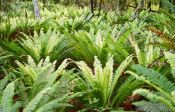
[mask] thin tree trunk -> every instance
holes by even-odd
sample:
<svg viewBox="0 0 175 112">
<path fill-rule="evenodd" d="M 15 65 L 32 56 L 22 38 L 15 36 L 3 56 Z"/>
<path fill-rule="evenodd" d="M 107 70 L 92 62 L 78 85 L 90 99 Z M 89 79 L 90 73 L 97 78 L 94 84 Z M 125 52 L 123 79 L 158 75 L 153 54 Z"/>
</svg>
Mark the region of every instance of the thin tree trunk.
<svg viewBox="0 0 175 112">
<path fill-rule="evenodd" d="M 34 9 L 35 15 L 36 18 L 40 19 L 41 18 L 40 13 L 39 7 L 38 4 L 38 0 L 33 0 Z"/>
<path fill-rule="evenodd" d="M 162 8 L 162 1 L 160 1 L 159 4 L 159 9 Z"/>
<path fill-rule="evenodd" d="M 147 9 L 150 9 L 151 7 L 151 2 L 149 0 L 147 7 Z"/>
<path fill-rule="evenodd" d="M 95 1 L 91 0 L 90 1 L 91 13 L 94 13 L 94 2 Z"/>
<path fill-rule="evenodd" d="M 94 6 L 96 9 L 97 5 L 97 0 L 94 0 Z"/>
<path fill-rule="evenodd" d="M 102 0 L 100 0 L 99 5 L 99 12 L 98 16 L 100 16 L 102 5 Z"/>
<path fill-rule="evenodd" d="M 148 8 L 150 12 L 151 8 L 151 2 L 149 1 L 147 6 L 147 10 Z"/>
<path fill-rule="evenodd" d="M 173 0 L 173 5 L 175 5 L 175 0 Z"/>
<path fill-rule="evenodd" d="M 4 0 L 0 0 L 0 6 L 2 5 L 3 1 Z M 0 7 L 0 8 L 1 8 L 2 7 Z"/>
</svg>

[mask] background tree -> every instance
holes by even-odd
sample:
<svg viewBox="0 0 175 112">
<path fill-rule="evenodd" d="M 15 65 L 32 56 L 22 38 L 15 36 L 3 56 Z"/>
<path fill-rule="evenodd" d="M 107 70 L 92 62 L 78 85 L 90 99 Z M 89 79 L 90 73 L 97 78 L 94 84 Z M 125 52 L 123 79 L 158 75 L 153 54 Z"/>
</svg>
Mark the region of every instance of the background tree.
<svg viewBox="0 0 175 112">
<path fill-rule="evenodd" d="M 38 0 L 33 0 L 34 10 L 36 19 L 37 18 L 41 18 L 40 13 L 39 7 L 38 4 Z"/>
</svg>

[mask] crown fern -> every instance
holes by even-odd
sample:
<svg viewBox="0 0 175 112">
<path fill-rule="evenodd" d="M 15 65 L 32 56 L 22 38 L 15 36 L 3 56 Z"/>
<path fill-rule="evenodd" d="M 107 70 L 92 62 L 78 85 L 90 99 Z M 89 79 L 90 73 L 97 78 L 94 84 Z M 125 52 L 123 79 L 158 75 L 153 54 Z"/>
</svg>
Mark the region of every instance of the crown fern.
<svg viewBox="0 0 175 112">
<path fill-rule="evenodd" d="M 126 68 L 132 60 L 133 56 L 131 55 L 124 60 L 115 72 L 113 72 L 113 57 L 109 57 L 105 67 L 103 69 L 101 62 L 97 59 L 99 58 L 95 57 L 94 66 L 94 71 L 91 70 L 91 67 L 90 69 L 84 61 L 76 62 L 81 71 L 81 76 L 85 83 L 89 89 L 89 91 L 92 91 L 93 96 L 89 96 L 91 99 L 90 103 L 92 100 L 93 102 L 93 98 L 97 98 L 98 102 L 95 103 L 101 102 L 100 103 L 99 105 L 105 109 L 108 109 L 115 106 L 114 104 L 117 104 L 117 106 L 123 102 L 127 97 L 127 96 L 131 94 L 131 93 L 134 89 L 139 87 L 142 83 L 141 83 L 138 81 L 134 81 L 133 78 L 130 78 L 124 82 L 120 87 L 118 82 L 119 80 L 119 79 L 125 70 Z M 125 97 L 123 94 L 120 93 L 126 92 L 127 89 L 128 91 L 126 95 Z M 96 93 L 93 93 L 93 91 L 96 91 L 98 93 L 96 97 Z M 116 86 L 118 87 L 116 90 Z M 118 101 L 119 99 L 119 103 Z M 121 97 L 123 98 L 120 98 Z"/>
<path fill-rule="evenodd" d="M 128 73 L 134 76 L 138 80 L 142 81 L 147 84 L 154 88 L 154 89 L 158 91 L 159 92 L 150 92 L 149 90 L 145 89 L 139 89 L 134 91 L 134 94 L 140 94 L 144 96 L 150 100 L 153 101 L 161 102 L 171 109 L 173 111 L 175 111 L 174 105 L 175 107 L 175 101 L 173 97 L 172 93 L 175 89 L 175 84 L 167 79 L 167 78 L 158 72 L 152 69 L 149 69 L 140 65 L 133 65 L 133 67 L 136 71 L 136 73 L 135 73 L 131 71 L 126 71 L 126 73 Z"/>
</svg>

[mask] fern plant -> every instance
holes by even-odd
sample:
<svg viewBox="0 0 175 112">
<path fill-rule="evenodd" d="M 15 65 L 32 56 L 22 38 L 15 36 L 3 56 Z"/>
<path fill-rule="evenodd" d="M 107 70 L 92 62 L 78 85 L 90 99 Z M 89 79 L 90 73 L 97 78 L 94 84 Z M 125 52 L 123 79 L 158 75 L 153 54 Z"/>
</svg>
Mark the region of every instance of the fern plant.
<svg viewBox="0 0 175 112">
<path fill-rule="evenodd" d="M 119 46 L 122 44 L 120 43 L 124 44 L 125 39 L 119 42 L 120 41 L 115 41 L 111 36 L 110 37 L 108 32 L 102 33 L 102 31 L 98 31 L 96 34 L 92 29 L 90 33 L 83 31 L 75 32 L 75 35 L 70 34 L 66 34 L 69 40 L 69 45 L 72 46 L 72 50 L 70 51 L 71 55 L 72 58 L 76 60 L 81 60 L 85 61 L 88 65 L 92 66 L 94 61 L 94 56 L 97 56 L 100 61 L 101 61 L 103 66 L 104 66 L 107 61 L 107 57 L 109 53 L 110 54 L 114 55 L 115 62 L 116 61 L 120 63 L 129 55 L 128 51 L 123 48 L 123 46 Z M 117 58 L 120 54 L 121 57 Z M 108 33 L 106 34 L 104 33 Z"/>
<path fill-rule="evenodd" d="M 52 63 L 50 62 L 50 58 L 48 57 L 47 56 L 45 60 L 41 60 L 38 64 L 29 56 L 28 59 L 28 63 L 26 64 L 22 64 L 22 63 L 18 61 L 16 62 L 19 67 L 17 70 L 14 70 L 13 74 L 15 74 L 16 78 L 20 78 L 17 84 L 16 85 L 18 89 L 17 94 L 20 97 L 18 98 L 22 103 L 23 111 L 26 112 L 37 111 L 35 112 L 51 111 L 51 112 L 55 110 L 62 111 L 66 108 L 64 107 L 69 107 L 71 106 L 68 102 L 75 97 L 76 97 L 82 94 L 79 92 L 75 93 L 70 91 L 75 87 L 72 85 L 75 85 L 75 81 L 72 81 L 76 78 L 72 71 L 68 72 L 69 71 L 64 70 L 69 63 L 67 58 L 57 69 L 55 69 L 55 65 L 56 61 Z M 66 82 L 66 84 L 64 83 L 62 82 Z"/>
<path fill-rule="evenodd" d="M 64 106 L 65 107 L 68 107 L 73 106 L 68 103 L 68 101 L 69 101 L 75 97 L 76 97 L 81 94 L 79 93 L 65 94 L 61 96 L 58 96 L 61 98 L 57 98 L 47 101 L 46 103 L 46 99 L 50 98 L 52 94 L 52 98 L 54 94 L 53 92 L 54 88 L 55 87 L 49 87 L 44 89 L 37 93 L 35 97 L 31 99 L 26 106 L 25 106 L 23 101 L 18 98 L 19 92 L 21 90 L 16 91 L 16 85 L 20 85 L 18 83 L 20 82 L 16 81 L 12 81 L 14 82 L 10 82 L 3 91 L 2 96 L 0 96 L 1 101 L 0 106 L 0 110 L 4 112 L 17 112 L 21 109 L 23 109 L 24 112 L 30 112 L 35 110 L 37 112 L 45 112 L 49 111 L 52 112 L 56 110 L 61 109 L 58 111 L 63 111 Z M 41 101 L 42 103 L 44 105 L 41 105 Z M 44 103 L 42 102 L 43 100 L 44 102 Z M 23 92 L 22 94 L 24 94 Z M 20 95 L 19 97 L 21 97 Z M 25 100 L 27 100 L 26 98 Z"/>
<path fill-rule="evenodd" d="M 65 59 L 61 65 L 55 71 L 55 65 L 56 61 L 55 60 L 52 64 L 50 61 L 50 58 L 48 57 L 44 60 L 42 60 L 37 64 L 29 55 L 28 60 L 28 64 L 22 64 L 22 63 L 18 61 L 16 62 L 19 67 L 17 72 L 16 70 L 15 70 L 18 75 L 17 76 L 21 78 L 24 84 L 32 87 L 34 87 L 30 89 L 39 90 L 45 87 L 49 87 L 53 85 L 58 77 L 63 73 L 64 73 L 64 69 L 68 64 L 69 63 L 67 59 Z M 40 89 L 38 88 L 35 88 L 35 85 L 38 85 L 39 88 L 39 86 L 41 83 L 42 85 Z M 35 95 L 35 93 L 38 93 L 33 91 Z M 50 75 L 51 74 L 53 75 Z"/>
<path fill-rule="evenodd" d="M 15 17 L 17 18 L 10 18 L 6 21 L 0 23 L 0 24 L 2 27 L 0 29 L 0 33 L 1 33 L 0 37 L 4 39 L 15 40 L 20 34 L 20 32 L 25 32 L 29 34 L 31 34 L 32 33 L 34 29 L 31 28 L 34 27 L 37 23 L 38 22 L 34 19 L 22 17 L 18 18 L 20 17 Z"/>
<path fill-rule="evenodd" d="M 153 22 L 152 23 L 149 27 L 149 30 L 156 34 L 158 38 L 159 41 L 157 41 L 157 45 L 167 49 L 171 49 L 175 50 L 175 44 L 174 42 L 175 40 L 174 36 L 175 32 L 174 30 L 175 26 L 174 28 L 175 21 L 174 23 L 175 17 L 175 16 L 166 11 L 162 10 L 161 9 L 161 14 L 158 15 L 158 14 L 152 17 Z"/>
<path fill-rule="evenodd" d="M 131 71 L 126 71 L 126 73 L 128 73 L 136 77 L 137 80 L 140 80 L 144 82 L 154 88 L 157 91 L 153 91 L 146 89 L 141 89 L 135 90 L 133 94 L 139 94 L 144 96 L 150 100 L 150 101 L 155 102 L 160 102 L 166 105 L 171 111 L 175 111 L 175 101 L 173 93 L 174 93 L 175 87 L 175 83 L 174 81 L 172 82 L 168 80 L 165 76 L 158 72 L 152 69 L 149 69 L 140 65 L 133 65 L 133 69 L 137 70 L 136 71 L 136 73 L 135 73 Z M 166 53 L 165 52 L 166 57 L 171 56 Z"/>
<path fill-rule="evenodd" d="M 139 87 L 142 83 L 138 82 L 140 81 L 135 81 L 133 77 L 130 77 L 126 79 L 123 79 L 126 81 L 121 84 L 119 82 L 122 75 L 122 74 L 131 61 L 133 57 L 134 56 L 130 55 L 124 60 L 115 72 L 112 71 L 114 71 L 113 66 L 113 57 L 110 57 L 107 62 L 105 67 L 103 69 L 101 63 L 96 56 L 95 58 L 94 65 L 94 69 L 92 72 L 91 68 L 88 67 L 86 63 L 82 61 L 78 62 L 76 62 L 77 66 L 79 67 L 81 71 L 80 76 L 82 80 L 82 84 L 79 85 L 85 85 L 87 86 L 85 87 L 82 86 L 82 91 L 89 93 L 90 91 L 90 94 L 85 98 L 88 98 L 89 104 L 92 107 L 89 109 L 96 109 L 100 110 L 101 109 L 106 110 L 112 108 L 118 107 L 132 92 L 135 89 Z M 96 102 L 95 100 L 96 98 Z"/>
<path fill-rule="evenodd" d="M 161 49 L 153 44 L 157 38 L 153 35 L 154 34 L 150 32 L 146 30 L 145 31 L 146 23 L 145 24 L 144 20 L 137 20 L 137 19 L 131 22 L 127 23 L 126 24 L 126 28 L 124 30 L 128 31 L 128 39 L 130 43 L 134 50 L 135 54 L 137 63 L 141 64 L 145 66 L 151 66 L 156 60 L 157 59 L 161 58 L 161 52 L 160 54 Z M 147 38 L 141 38 L 145 36 Z"/>
<path fill-rule="evenodd" d="M 22 39 L 22 41 L 20 43 L 22 47 L 28 54 L 29 55 L 38 63 L 41 58 L 45 58 L 46 56 L 50 56 L 52 61 L 53 60 L 54 60 L 63 58 L 64 54 L 67 50 L 66 51 L 66 46 L 64 41 L 61 36 L 62 35 L 60 35 L 54 30 L 53 32 L 50 28 L 45 34 L 42 29 L 38 35 L 35 31 L 35 33 L 33 37 L 26 36 L 26 39 Z"/>
<path fill-rule="evenodd" d="M 12 55 L 12 58 L 15 58 L 19 60 L 23 58 L 20 58 L 29 55 L 36 61 L 34 62 L 38 62 L 42 59 L 40 58 L 46 58 L 44 57 L 50 56 L 52 61 L 56 60 L 57 59 L 61 61 L 61 59 L 63 59 L 65 55 L 68 51 L 69 49 L 67 45 L 64 41 L 63 38 L 54 30 L 53 32 L 50 28 L 45 34 L 43 30 L 41 30 L 39 34 L 36 32 L 34 32 L 34 36 L 28 36 L 24 34 L 25 36 L 25 37 L 12 43 L 12 42 L 5 40 L 1 40 L 1 44 L 0 45 L 3 50 L 7 52 L 7 54 Z M 67 47 L 67 51 L 66 49 Z"/>
</svg>

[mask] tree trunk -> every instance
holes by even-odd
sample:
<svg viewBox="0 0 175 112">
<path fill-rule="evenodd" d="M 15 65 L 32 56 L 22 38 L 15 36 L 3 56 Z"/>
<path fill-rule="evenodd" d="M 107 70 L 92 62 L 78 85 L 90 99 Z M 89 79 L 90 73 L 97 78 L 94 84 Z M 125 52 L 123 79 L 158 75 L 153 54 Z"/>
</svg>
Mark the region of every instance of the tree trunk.
<svg viewBox="0 0 175 112">
<path fill-rule="evenodd" d="M 38 0 L 33 0 L 34 9 L 35 15 L 36 18 L 40 19 L 41 18 L 40 13 L 39 7 L 38 4 Z"/>
<path fill-rule="evenodd" d="M 162 1 L 160 1 L 159 4 L 159 9 L 162 8 Z"/>
<path fill-rule="evenodd" d="M 100 0 L 99 5 L 99 12 L 98 16 L 100 16 L 102 5 L 102 0 Z"/>
<path fill-rule="evenodd" d="M 97 0 L 95 0 L 94 2 L 94 6 L 96 9 L 97 5 Z"/>
<path fill-rule="evenodd" d="M 151 9 L 151 2 L 149 1 L 147 5 L 147 10 L 148 8 L 150 13 Z"/>
<path fill-rule="evenodd" d="M 91 13 L 94 13 L 94 2 L 95 1 L 91 0 L 90 1 Z"/>
<path fill-rule="evenodd" d="M 173 5 L 175 5 L 175 0 L 173 0 Z"/>
<path fill-rule="evenodd" d="M 151 2 L 149 0 L 147 7 L 147 9 L 150 9 L 151 7 Z"/>
</svg>

